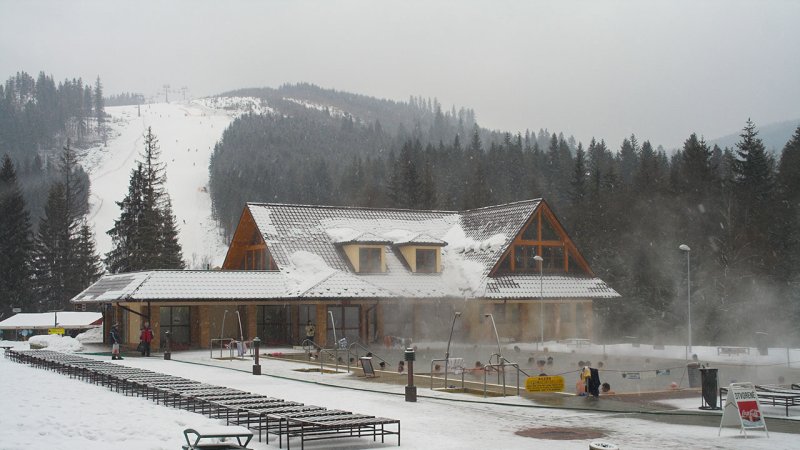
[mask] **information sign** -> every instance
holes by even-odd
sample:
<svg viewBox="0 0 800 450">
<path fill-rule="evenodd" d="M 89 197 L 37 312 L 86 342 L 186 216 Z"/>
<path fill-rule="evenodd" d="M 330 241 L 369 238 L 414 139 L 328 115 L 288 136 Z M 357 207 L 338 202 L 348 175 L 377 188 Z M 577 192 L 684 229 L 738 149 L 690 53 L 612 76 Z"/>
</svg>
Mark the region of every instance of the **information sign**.
<svg viewBox="0 0 800 450">
<path fill-rule="evenodd" d="M 739 425 L 742 433 L 747 437 L 746 430 L 764 429 L 768 438 L 768 431 L 763 417 L 761 412 L 757 393 L 752 383 L 733 383 L 729 385 L 726 401 L 723 408 L 723 413 L 720 425 L 719 435 L 723 426 L 734 426 Z"/>
<path fill-rule="evenodd" d="M 529 392 L 559 392 L 564 391 L 565 385 L 565 381 L 563 376 L 536 376 L 526 378 L 525 389 Z"/>
<path fill-rule="evenodd" d="M 49 328 L 48 330 L 48 334 L 53 335 L 62 335 L 62 337 L 65 333 L 65 329 L 63 328 Z"/>
</svg>

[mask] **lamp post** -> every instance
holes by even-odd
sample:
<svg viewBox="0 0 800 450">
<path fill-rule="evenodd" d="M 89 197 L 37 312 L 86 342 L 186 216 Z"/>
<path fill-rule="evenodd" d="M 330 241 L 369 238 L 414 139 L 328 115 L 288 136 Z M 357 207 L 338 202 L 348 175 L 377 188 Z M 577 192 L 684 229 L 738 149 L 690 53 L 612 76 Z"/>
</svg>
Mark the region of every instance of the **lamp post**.
<svg viewBox="0 0 800 450">
<path fill-rule="evenodd" d="M 335 322 L 333 312 L 329 310 L 328 312 L 331 322 L 332 329 L 333 333 L 333 343 L 334 353 L 336 360 L 335 365 L 336 363 L 336 371 L 338 374 L 338 359 L 339 361 L 338 354 L 338 347 L 339 347 L 337 339 L 336 334 Z M 320 353 L 320 361 L 322 361 L 322 356 Z"/>
<path fill-rule="evenodd" d="M 261 340 L 257 337 L 253 338 L 254 354 L 254 364 L 252 367 L 252 371 L 253 375 L 261 375 L 261 367 L 259 362 L 260 344 Z"/>
<path fill-rule="evenodd" d="M 544 336 L 544 323 L 543 300 L 543 259 L 540 255 L 535 255 L 533 259 L 538 263 L 540 270 L 540 333 L 540 341 L 543 348 Z"/>
<path fill-rule="evenodd" d="M 499 339 L 499 335 L 497 331 L 496 325 L 492 314 L 488 313 L 483 315 L 486 317 L 489 317 L 491 320 L 495 334 L 498 348 L 498 352 L 497 354 L 499 359 L 502 356 L 501 347 Z"/>
<path fill-rule="evenodd" d="M 449 360 L 449 352 L 456 319 L 460 318 L 461 312 L 455 312 L 452 323 L 449 337 L 447 347 L 445 358 L 445 372 L 444 376 L 445 380 L 445 389 L 447 386 L 447 379 Z"/>
<path fill-rule="evenodd" d="M 689 246 L 685 244 L 681 244 L 678 249 L 686 253 L 687 261 L 687 298 L 688 312 L 687 316 L 688 326 L 688 344 L 686 358 L 688 360 L 689 353 L 693 352 L 692 351 L 692 337 L 691 314 L 691 295 L 690 272 L 690 252 L 691 250 Z"/>
</svg>

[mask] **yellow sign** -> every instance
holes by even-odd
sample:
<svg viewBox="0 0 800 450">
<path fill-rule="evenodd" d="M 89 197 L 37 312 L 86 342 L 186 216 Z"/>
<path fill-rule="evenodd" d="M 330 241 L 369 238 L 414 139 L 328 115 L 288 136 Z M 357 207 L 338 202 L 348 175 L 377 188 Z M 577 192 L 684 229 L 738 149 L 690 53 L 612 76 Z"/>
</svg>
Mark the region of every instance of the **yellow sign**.
<svg viewBox="0 0 800 450">
<path fill-rule="evenodd" d="M 563 376 L 538 376 L 534 377 L 530 377 L 526 379 L 525 387 L 527 392 L 557 392 L 564 391 L 565 385 L 565 381 Z"/>
<path fill-rule="evenodd" d="M 62 335 L 62 337 L 65 333 L 65 329 L 63 328 L 49 328 L 48 330 L 48 334 L 52 335 L 56 334 L 57 335 Z"/>
</svg>

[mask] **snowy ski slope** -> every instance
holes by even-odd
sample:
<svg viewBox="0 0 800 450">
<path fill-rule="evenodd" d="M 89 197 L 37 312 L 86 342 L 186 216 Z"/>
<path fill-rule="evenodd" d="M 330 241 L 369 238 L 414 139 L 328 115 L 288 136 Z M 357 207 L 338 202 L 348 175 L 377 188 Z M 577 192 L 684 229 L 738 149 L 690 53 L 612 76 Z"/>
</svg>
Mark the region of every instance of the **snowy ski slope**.
<svg viewBox="0 0 800 450">
<path fill-rule="evenodd" d="M 227 247 L 211 214 L 211 200 L 208 192 L 209 170 L 209 159 L 215 144 L 221 137 L 224 130 L 237 115 L 249 111 L 258 112 L 259 100 L 230 98 L 225 101 L 206 99 L 196 100 L 189 103 L 164 103 L 141 105 L 139 115 L 136 106 L 108 107 L 107 112 L 110 116 L 110 132 L 107 144 L 87 151 L 83 163 L 91 178 L 91 209 L 89 220 L 94 226 L 98 250 L 102 256 L 111 249 L 111 240 L 107 233 L 121 213 L 115 202 L 121 201 L 127 192 L 130 175 L 143 148 L 143 135 L 149 126 L 159 141 L 162 161 L 166 164 L 167 186 L 180 232 L 179 237 L 187 267 L 200 268 L 210 263 L 212 267 L 222 264 Z"/>
</svg>

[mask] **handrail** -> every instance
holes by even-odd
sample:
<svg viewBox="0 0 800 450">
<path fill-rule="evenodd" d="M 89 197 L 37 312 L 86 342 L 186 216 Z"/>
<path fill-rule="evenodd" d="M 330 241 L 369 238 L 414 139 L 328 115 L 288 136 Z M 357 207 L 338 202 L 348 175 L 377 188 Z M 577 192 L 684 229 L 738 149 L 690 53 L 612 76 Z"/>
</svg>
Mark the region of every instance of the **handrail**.
<svg viewBox="0 0 800 450">
<path fill-rule="evenodd" d="M 353 351 L 353 347 L 358 347 L 362 349 L 367 353 L 370 353 L 374 358 L 378 359 L 388 366 L 388 362 L 382 358 L 374 354 L 367 348 L 358 342 L 354 342 L 348 347 L 347 360 L 347 368 L 348 374 L 350 371 L 350 356 Z M 355 354 L 357 359 L 360 356 L 356 350 Z"/>
<path fill-rule="evenodd" d="M 520 385 L 519 381 L 520 377 L 520 372 L 526 373 L 520 369 L 518 364 L 508 360 L 496 352 L 489 357 L 489 362 L 484 367 L 484 399 L 487 395 L 488 375 L 488 371 L 493 368 L 498 372 L 498 384 L 500 384 L 502 375 L 503 396 L 506 397 L 506 379 L 505 366 L 513 366 L 517 371 L 516 383 L 517 385 L 517 395 L 520 395 Z M 490 361 L 496 356 L 498 362 L 494 364 Z"/>
<path fill-rule="evenodd" d="M 433 390 L 433 374 L 434 366 L 436 362 L 445 362 L 444 379 L 444 388 L 448 390 L 448 385 L 449 361 L 452 358 L 447 358 L 445 359 L 435 359 L 431 360 L 430 377 L 431 385 L 430 389 Z M 462 374 L 461 381 L 461 387 L 462 391 L 465 388 L 464 383 L 464 371 L 462 366 L 461 376 Z"/>
<path fill-rule="evenodd" d="M 308 339 L 304 339 L 301 344 L 303 348 L 308 356 L 310 362 L 310 356 L 309 347 L 309 343 L 317 351 L 319 352 L 318 360 L 320 364 L 320 374 L 324 373 L 323 370 L 323 361 L 322 354 L 326 353 L 334 358 L 336 370 L 337 373 L 339 368 L 338 353 L 338 349 L 334 346 L 334 353 L 331 352 L 330 349 L 323 348 L 312 340 Z"/>
<path fill-rule="evenodd" d="M 236 340 L 232 338 L 212 338 L 210 342 L 210 356 L 213 360 L 214 345 L 215 341 L 220 343 L 219 351 L 220 349 L 220 359 L 223 358 L 223 346 L 224 348 L 223 342 L 228 341 L 229 357 L 233 359 L 233 346 L 230 344 Z"/>
</svg>

